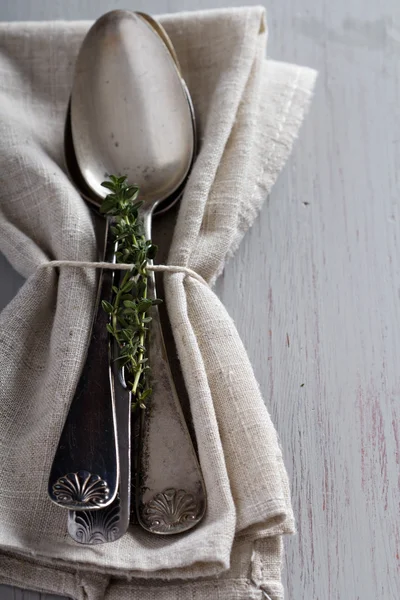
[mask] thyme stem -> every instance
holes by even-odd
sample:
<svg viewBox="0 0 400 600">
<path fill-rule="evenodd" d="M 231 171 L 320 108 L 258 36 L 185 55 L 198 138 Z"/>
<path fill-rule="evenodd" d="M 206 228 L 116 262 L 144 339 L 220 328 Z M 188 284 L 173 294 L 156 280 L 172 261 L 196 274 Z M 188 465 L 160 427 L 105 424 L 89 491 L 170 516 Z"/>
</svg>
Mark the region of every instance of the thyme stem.
<svg viewBox="0 0 400 600">
<path fill-rule="evenodd" d="M 113 219 L 113 225 L 110 229 L 118 249 L 116 253 L 117 262 L 132 263 L 132 270 L 126 272 L 118 287 L 113 285 L 114 296 L 112 304 L 103 300 L 102 307 L 110 316 L 110 321 L 107 325 L 107 330 L 115 339 L 119 349 L 118 362 L 125 370 L 125 379 L 132 392 L 132 408 L 146 408 L 146 402 L 152 391 L 148 384 L 150 368 L 148 364 L 146 344 L 149 324 L 151 320 L 149 313 L 153 305 L 158 304 L 161 300 L 148 298 L 148 279 L 147 262 L 155 257 L 157 248 L 151 241 L 145 239 L 143 223 L 139 213 L 142 203 L 137 200 L 139 188 L 126 182 L 126 177 L 109 176 L 109 180 L 101 184 L 111 191 L 103 201 L 100 211 Z"/>
</svg>

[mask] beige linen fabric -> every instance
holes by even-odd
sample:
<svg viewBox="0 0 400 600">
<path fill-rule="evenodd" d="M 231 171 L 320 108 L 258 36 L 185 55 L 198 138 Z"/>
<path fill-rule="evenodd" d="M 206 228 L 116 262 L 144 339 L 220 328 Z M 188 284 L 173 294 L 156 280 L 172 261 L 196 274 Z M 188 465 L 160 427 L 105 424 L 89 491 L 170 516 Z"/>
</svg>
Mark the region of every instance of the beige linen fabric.
<svg viewBox="0 0 400 600">
<path fill-rule="evenodd" d="M 68 595 L 73 598 L 150 600 L 160 595 L 167 600 L 219 598 L 229 600 L 269 597 L 273 600 L 283 598 L 281 579 L 282 534 L 294 531 L 288 482 L 276 434 L 233 322 L 211 289 L 181 273 L 165 275 L 167 304 L 190 401 L 209 503 L 203 523 L 189 534 L 165 539 L 133 528 L 118 542 L 92 547 L 77 546 L 66 534 L 66 513 L 48 500 L 46 488 L 51 462 L 80 371 L 88 339 L 95 288 L 95 271 L 76 268 L 35 270 L 47 260 L 96 260 L 95 230 L 89 210 L 67 178 L 63 162 L 63 128 L 76 54 L 90 24 L 86 22 L 0 23 L 0 249 L 27 280 L 20 292 L 0 315 L 0 582 Z M 312 70 L 265 60 L 266 28 L 263 7 L 251 7 L 164 16 L 160 19 L 173 41 L 193 99 L 199 127 L 200 151 L 183 198 L 168 262 L 194 269 L 212 285 L 253 220 L 287 158 L 308 104 L 315 76 Z"/>
</svg>

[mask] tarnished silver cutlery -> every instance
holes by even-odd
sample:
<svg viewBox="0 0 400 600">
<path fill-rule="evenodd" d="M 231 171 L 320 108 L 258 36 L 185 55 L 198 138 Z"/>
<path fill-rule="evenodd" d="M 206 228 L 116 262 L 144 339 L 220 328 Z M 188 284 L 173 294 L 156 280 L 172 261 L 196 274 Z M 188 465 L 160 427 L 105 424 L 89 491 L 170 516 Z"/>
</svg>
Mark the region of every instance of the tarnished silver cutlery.
<svg viewBox="0 0 400 600">
<path fill-rule="evenodd" d="M 88 32 L 77 59 L 70 109 L 65 130 L 65 147 L 68 169 L 86 199 L 98 207 L 107 193 L 101 184 L 107 174 L 127 175 L 128 181 L 139 186 L 146 237 L 151 240 L 151 221 L 155 208 L 171 204 L 181 193 L 191 167 L 195 150 L 195 131 L 193 109 L 171 42 L 162 27 L 146 15 L 117 10 L 102 16 Z M 111 358 L 115 358 L 115 346 L 111 347 L 106 331 L 107 316 L 100 307 L 96 313 L 86 363 L 63 430 L 55 457 L 49 483 L 49 493 L 52 500 L 69 509 L 68 529 L 73 538 L 83 543 L 97 543 L 117 539 L 127 529 L 129 518 L 129 420 L 126 416 L 130 400 L 123 372 Z M 137 457 L 136 512 L 139 523 L 153 533 L 168 534 L 186 531 L 198 523 L 204 515 L 206 498 L 200 467 L 182 412 L 173 381 L 164 344 L 158 308 L 153 306 L 148 359 L 157 366 L 152 386 L 153 390 L 149 407 L 140 414 L 140 449 Z M 99 298 L 111 293 L 113 272 L 105 269 L 100 276 Z M 103 373 L 101 399 L 96 403 L 94 390 L 99 394 L 99 368 Z M 154 273 L 149 280 L 149 297 L 156 297 Z M 106 259 L 112 263 L 115 249 L 107 243 Z"/>
</svg>

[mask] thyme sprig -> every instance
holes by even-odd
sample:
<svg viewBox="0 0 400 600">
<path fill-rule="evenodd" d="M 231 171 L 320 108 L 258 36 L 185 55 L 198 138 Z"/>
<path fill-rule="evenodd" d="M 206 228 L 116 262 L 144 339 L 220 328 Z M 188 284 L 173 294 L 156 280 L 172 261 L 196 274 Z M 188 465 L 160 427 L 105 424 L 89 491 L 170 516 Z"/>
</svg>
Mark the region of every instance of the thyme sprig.
<svg viewBox="0 0 400 600">
<path fill-rule="evenodd" d="M 148 277 L 147 262 L 155 257 L 158 248 L 150 241 L 146 239 L 142 220 L 139 213 L 142 202 L 138 200 L 139 188 L 134 185 L 128 185 L 126 176 L 118 177 L 112 175 L 101 185 L 111 191 L 103 201 L 100 211 L 112 219 L 111 234 L 118 247 L 116 254 L 117 263 L 132 263 L 132 270 L 126 272 L 118 286 L 113 286 L 114 295 L 112 302 L 102 301 L 102 307 L 111 317 L 107 329 L 118 345 L 119 353 L 117 358 L 119 365 L 125 369 L 125 380 L 132 392 L 132 408 L 145 408 L 148 399 L 152 392 L 149 382 L 149 369 L 146 345 L 148 333 L 148 325 L 152 319 L 149 313 L 152 306 L 162 301 L 148 298 Z"/>
</svg>

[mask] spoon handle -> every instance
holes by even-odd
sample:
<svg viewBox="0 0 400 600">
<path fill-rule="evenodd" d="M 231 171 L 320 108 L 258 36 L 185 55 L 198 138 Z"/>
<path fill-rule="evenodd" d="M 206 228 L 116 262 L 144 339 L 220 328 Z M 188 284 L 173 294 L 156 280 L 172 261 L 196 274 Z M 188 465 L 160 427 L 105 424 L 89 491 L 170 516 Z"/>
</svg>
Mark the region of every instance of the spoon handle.
<svg viewBox="0 0 400 600">
<path fill-rule="evenodd" d="M 86 510 L 80 511 L 69 511 L 67 527 L 69 534 L 76 542 L 87 545 L 92 545 L 116 541 L 126 533 L 129 525 L 130 515 L 131 469 L 130 455 L 131 451 L 131 393 L 126 385 L 124 377 L 124 368 L 120 369 L 117 362 L 113 360 L 112 367 L 116 406 L 116 415 L 118 431 L 118 447 L 120 466 L 120 476 L 118 492 L 113 502 L 106 507 L 95 511 Z M 112 359 L 118 358 L 118 348 L 115 339 L 112 345 Z M 132 424 L 134 432 L 136 424 L 134 420 Z"/>
<path fill-rule="evenodd" d="M 86 360 L 63 428 L 50 473 L 48 491 L 51 500 L 66 509 L 77 510 L 99 509 L 112 503 L 117 493 L 119 474 L 116 428 L 115 403 L 110 362 L 110 346 L 109 337 L 106 327 L 109 318 L 101 306 L 101 300 L 111 301 L 114 272 L 110 270 L 103 270 L 100 275 L 96 314 L 93 322 Z M 107 230 L 105 260 L 113 263 L 114 249 L 112 237 L 108 235 L 111 220 L 107 220 Z"/>
<path fill-rule="evenodd" d="M 158 309 L 156 305 L 152 309 L 152 320 L 150 324 L 149 363 L 154 369 L 153 390 L 148 407 L 142 411 L 140 433 L 141 443 L 136 491 L 136 508 L 138 521 L 144 529 L 157 534 L 175 534 L 188 530 L 195 526 L 204 516 L 206 505 L 205 487 L 196 453 L 188 430 L 175 387 L 165 347 Z M 156 297 L 155 275 L 151 271 L 148 282 L 148 296 L 152 299 Z M 151 212 L 143 214 L 146 237 L 151 240 Z"/>
</svg>

